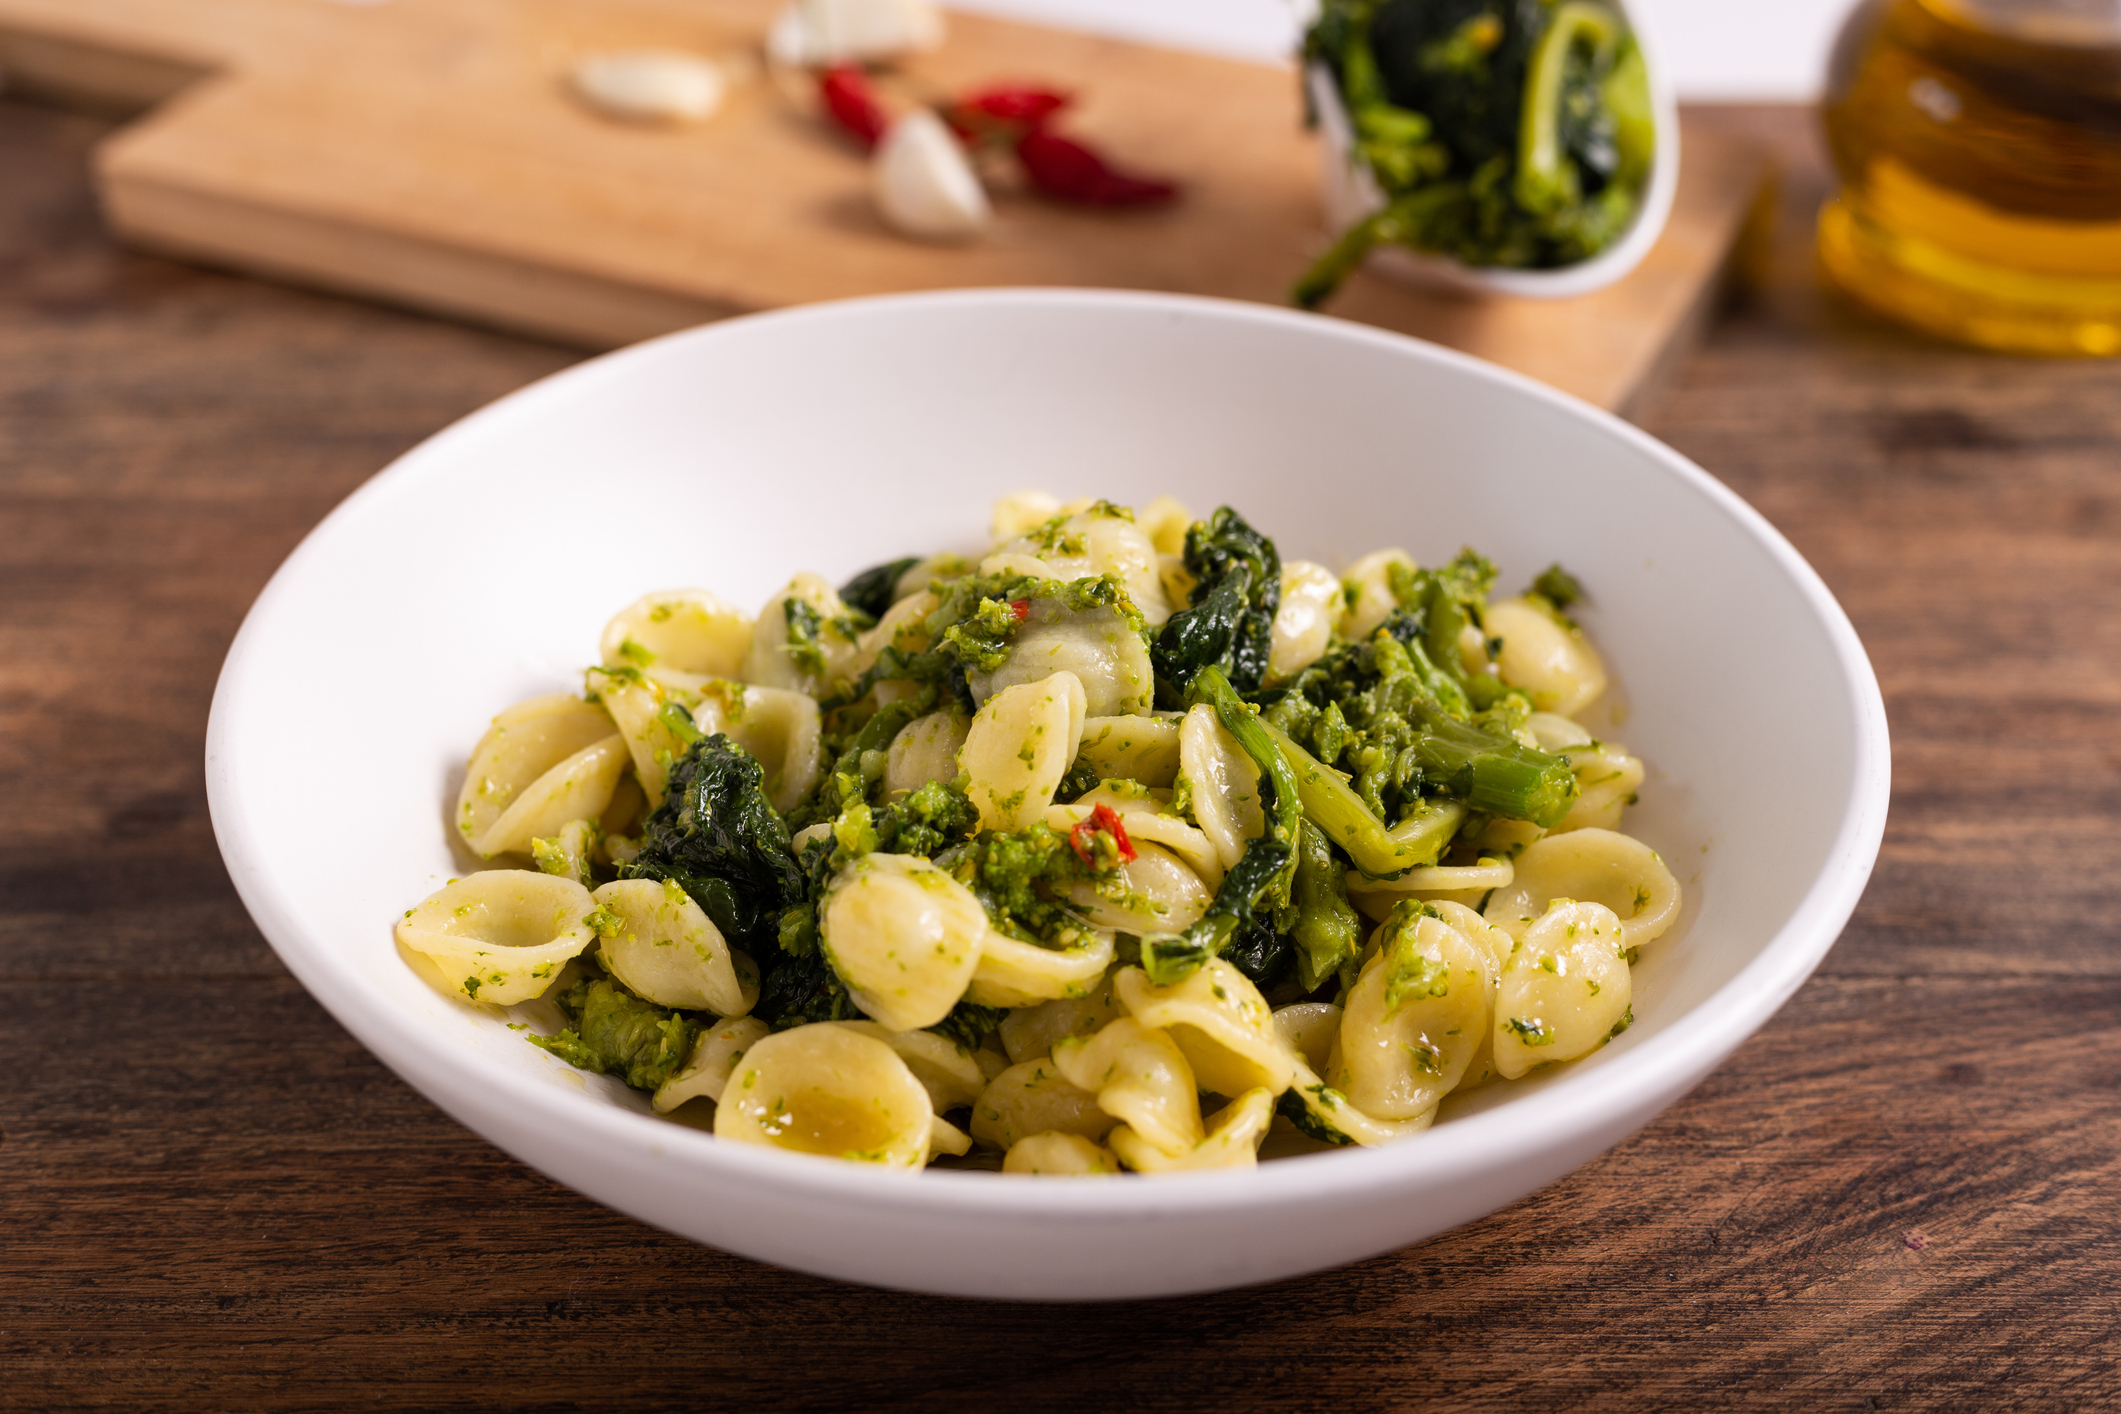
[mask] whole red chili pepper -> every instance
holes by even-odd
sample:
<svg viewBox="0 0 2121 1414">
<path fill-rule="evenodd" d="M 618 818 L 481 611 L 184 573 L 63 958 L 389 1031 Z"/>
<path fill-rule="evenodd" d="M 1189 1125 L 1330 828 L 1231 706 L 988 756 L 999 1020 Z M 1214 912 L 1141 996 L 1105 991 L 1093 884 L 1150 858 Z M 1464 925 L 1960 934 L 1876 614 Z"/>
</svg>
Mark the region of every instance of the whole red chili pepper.
<svg viewBox="0 0 2121 1414">
<path fill-rule="evenodd" d="M 967 129 L 983 125 L 978 121 L 1033 127 L 1041 126 L 1055 113 L 1072 102 L 1072 96 L 1060 91 L 1025 85 L 1000 85 L 975 91 L 958 100 L 951 110 L 952 125 Z"/>
<path fill-rule="evenodd" d="M 1105 833 L 1111 837 L 1115 845 L 1118 860 L 1123 863 L 1135 862 L 1139 853 L 1131 843 L 1121 817 L 1108 803 L 1099 802 L 1090 815 L 1075 825 L 1070 833 L 1071 848 L 1085 864 L 1096 866 L 1095 848 L 1087 837 L 1095 833 Z"/>
<path fill-rule="evenodd" d="M 868 148 L 874 148 L 890 125 L 890 119 L 865 73 L 855 65 L 837 65 L 824 70 L 820 77 L 820 94 L 828 113 L 836 124 Z"/>
<path fill-rule="evenodd" d="M 1107 160 L 1083 143 L 1035 127 L 1018 140 L 1016 152 L 1031 183 L 1041 193 L 1057 199 L 1087 205 L 1113 207 L 1151 205 L 1171 201 L 1180 191 L 1175 182 L 1130 174 L 1114 168 Z"/>
</svg>

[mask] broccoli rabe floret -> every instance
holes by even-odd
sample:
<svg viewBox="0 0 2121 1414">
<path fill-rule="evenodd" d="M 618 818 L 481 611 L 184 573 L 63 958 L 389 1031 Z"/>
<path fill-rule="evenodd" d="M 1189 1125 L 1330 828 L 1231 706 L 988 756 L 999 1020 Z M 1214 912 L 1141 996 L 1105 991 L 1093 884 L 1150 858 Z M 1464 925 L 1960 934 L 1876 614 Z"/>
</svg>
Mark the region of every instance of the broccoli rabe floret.
<svg viewBox="0 0 2121 1414">
<path fill-rule="evenodd" d="M 685 1065 L 701 1028 L 698 1021 L 640 998 L 610 977 L 595 977 L 582 980 L 554 999 L 573 1025 L 552 1037 L 529 1035 L 530 1042 L 583 1070 L 619 1076 L 634 1088 L 653 1091 Z"/>
</svg>

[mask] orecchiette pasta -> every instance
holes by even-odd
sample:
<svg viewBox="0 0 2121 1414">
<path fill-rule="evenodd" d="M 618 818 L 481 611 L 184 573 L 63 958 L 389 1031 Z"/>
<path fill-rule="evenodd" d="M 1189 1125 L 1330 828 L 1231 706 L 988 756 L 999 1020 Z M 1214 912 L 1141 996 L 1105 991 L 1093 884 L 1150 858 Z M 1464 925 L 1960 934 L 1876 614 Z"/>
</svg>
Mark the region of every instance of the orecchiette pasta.
<svg viewBox="0 0 2121 1414">
<path fill-rule="evenodd" d="M 1097 1095 L 1068 1081 L 1054 1061 L 1044 1056 L 1010 1066 L 988 1083 L 972 1106 L 971 1133 L 981 1142 L 1006 1150 L 1033 1134 L 1061 1132 L 1096 1140 L 1109 1133 L 1119 1120 L 1099 1106 Z"/>
<path fill-rule="evenodd" d="M 1182 721 L 1180 736 L 1181 777 L 1188 790 L 1195 820 L 1214 848 L 1224 870 L 1234 866 L 1243 855 L 1249 841 L 1262 833 L 1265 821 L 1261 800 L 1260 770 L 1222 726 L 1213 708 L 1203 703 L 1192 708 Z"/>
<path fill-rule="evenodd" d="M 1086 719 L 1078 755 L 1096 770 L 1101 778 L 1132 780 L 1151 787 L 1166 787 L 1174 783 L 1179 767 L 1179 724 L 1176 716 L 1156 717 L 1141 715 L 1110 717 L 1091 716 Z"/>
<path fill-rule="evenodd" d="M 1007 661 L 993 672 L 975 672 L 967 677 L 975 702 L 983 703 L 1005 688 L 1041 681 L 1060 671 L 1073 675 L 1085 692 L 1085 712 L 1091 717 L 1128 717 L 1149 712 L 1153 699 L 1153 677 L 1148 652 L 1140 634 L 1110 607 L 1076 611 L 1053 599 L 1026 599 L 1023 622 Z"/>
<path fill-rule="evenodd" d="M 734 1016 L 749 1011 L 757 998 L 757 967 L 747 955 L 732 952 L 717 927 L 693 899 L 676 883 L 634 879 L 604 884 L 592 895 L 602 918 L 602 956 L 611 973 L 637 995 L 662 1006 Z"/>
<path fill-rule="evenodd" d="M 754 685 L 797 690 L 816 696 L 852 676 L 860 653 L 858 633 L 837 593 L 817 575 L 799 574 L 767 603 L 757 618 L 739 676 Z"/>
<path fill-rule="evenodd" d="M 893 1032 L 872 1021 L 834 1023 L 885 1042 L 895 1051 L 927 1091 L 937 1115 L 970 1105 L 988 1083 L 972 1053 L 946 1038 L 930 1031 Z"/>
<path fill-rule="evenodd" d="M 923 589 L 893 602 L 874 627 L 862 633 L 857 640 L 857 652 L 849 667 L 854 672 L 864 672 L 876 663 L 883 649 L 890 647 L 909 654 L 925 651 L 930 645 L 925 625 L 927 620 L 940 606 L 940 599 L 930 590 Z"/>
<path fill-rule="evenodd" d="M 1270 679 L 1286 679 L 1318 659 L 1326 651 L 1345 605 L 1340 581 L 1325 567 L 1302 560 L 1284 565 L 1281 584 L 1281 602 L 1273 623 L 1268 671 Z"/>
<path fill-rule="evenodd" d="M 1022 830 L 1043 815 L 1076 753 L 1085 716 L 1083 687 L 1071 672 L 1061 671 L 1041 680 L 1006 688 L 989 698 L 974 717 L 959 756 L 960 767 L 971 778 L 970 794 L 978 809 L 982 826 L 999 831 Z"/>
<path fill-rule="evenodd" d="M 1607 684 L 1607 673 L 1601 658 L 1580 631 L 1521 598 L 1490 605 L 1485 622 L 1488 636 L 1502 642 L 1496 664 L 1503 682 L 1526 693 L 1536 709 L 1570 717 L 1602 696 Z"/>
<path fill-rule="evenodd" d="M 468 1000 L 491 1005 L 511 1005 L 543 994 L 566 963 L 583 952 L 596 939 L 589 917 L 596 907 L 589 891 L 574 881 L 532 871 L 494 870 L 451 881 L 405 914 L 395 930 L 400 945 L 432 962 L 454 992 Z"/>
<path fill-rule="evenodd" d="M 928 1161 L 935 1115 L 927 1092 L 897 1053 L 882 1041 L 839 1025 L 805 1025 L 752 1042 L 730 1075 L 717 1106 L 713 1131 L 720 1138 L 896 1167 L 919 1168 Z"/>
<path fill-rule="evenodd" d="M 1076 883 L 1067 898 L 1095 926 L 1136 934 L 1180 932 L 1196 923 L 1206 912 L 1212 900 L 1210 888 L 1195 871 L 1169 851 L 1137 835 L 1137 858 L 1121 865 L 1111 878 Z"/>
<path fill-rule="evenodd" d="M 1556 834 L 1587 828 L 1612 829 L 1618 825 L 1625 807 L 1632 802 L 1647 773 L 1643 762 L 1615 743 L 1598 743 L 1569 750 L 1567 754 L 1576 777 L 1580 793 L 1574 806 L 1554 829 Z"/>
<path fill-rule="evenodd" d="M 815 789 L 821 777 L 822 720 L 816 699 L 802 692 L 721 681 L 703 683 L 696 699 L 688 704 L 698 732 L 727 734 L 759 763 L 764 772 L 764 789 L 776 810 L 791 810 Z"/>
<path fill-rule="evenodd" d="M 634 669 L 593 669 L 587 674 L 589 691 L 608 713 L 624 739 L 637 779 L 651 807 L 660 804 L 666 791 L 670 763 L 683 754 L 685 746 L 684 719 L 673 719 L 664 712 L 668 700 L 663 688 Z"/>
<path fill-rule="evenodd" d="M 670 590 L 646 596 L 610 620 L 602 636 L 601 655 L 604 666 L 645 668 L 656 664 L 681 672 L 726 678 L 738 673 L 752 642 L 753 625 L 750 617 L 706 590 Z"/>
<path fill-rule="evenodd" d="M 945 709 L 922 717 L 902 729 L 894 738 L 886 754 L 885 789 L 893 795 L 909 793 L 931 782 L 949 782 L 959 773 L 958 756 L 968 736 L 971 720 L 964 712 Z"/>
<path fill-rule="evenodd" d="M 1359 559 L 1345 571 L 1342 577 L 1344 607 L 1338 634 L 1347 641 L 1360 642 L 1367 640 L 1399 604 L 1390 579 L 1394 565 L 1407 572 L 1416 570 L 1416 562 L 1405 550 L 1394 548 L 1376 551 Z"/>
<path fill-rule="evenodd" d="M 1137 523 L 1149 537 L 1155 550 L 1162 555 L 1178 555 L 1183 552 L 1187 531 L 1193 521 L 1192 513 L 1174 497 L 1159 496 L 1148 503 L 1137 515 Z"/>
<path fill-rule="evenodd" d="M 1601 904 L 1558 901 L 1552 904 L 1526 932 L 1509 965 L 1503 971 L 1494 1013 L 1493 1043 L 1496 1068 L 1505 1079 L 1515 1079 L 1539 1064 L 1577 1059 L 1604 1044 L 1630 1015 L 1631 977 L 1620 920 Z"/>
<path fill-rule="evenodd" d="M 915 1030 L 939 1023 L 965 993 L 978 968 L 989 921 L 976 896 L 928 859 L 875 852 L 852 863 L 835 883 L 821 911 L 821 932 L 833 966 L 862 1011 L 895 1032 Z"/>
<path fill-rule="evenodd" d="M 994 503 L 990 520 L 990 538 L 997 544 L 1013 540 L 1049 520 L 1060 512 L 1061 504 L 1058 498 L 1039 490 L 1022 490 L 1002 496 Z"/>
<path fill-rule="evenodd" d="M 1080 930 L 1076 947 L 1049 948 L 1011 938 L 995 930 L 987 931 L 982 942 L 979 962 L 964 998 L 981 1006 L 1024 1007 L 1047 1001 L 1082 996 L 1098 988 L 1115 956 L 1114 933 L 1101 929 Z"/>
<path fill-rule="evenodd" d="M 1291 557 L 1229 506 L 1202 520 L 1167 496 L 1140 510 L 1025 491 L 995 505 L 987 545 L 885 559 L 844 582 L 796 572 L 754 619 L 703 589 L 650 593 L 609 621 L 579 696 L 544 696 L 503 711 L 474 748 L 452 822 L 472 851 L 517 863 L 451 882 L 398 922 L 402 952 L 434 986 L 485 1006 L 541 999 L 531 1040 L 557 1060 L 618 1079 L 721 1139 L 866 1162 L 1059 1177 L 1202 1171 L 1421 1134 L 1468 1089 L 1589 1055 L 1633 1020 L 1636 950 L 1676 927 L 1681 888 L 1650 846 L 1619 831 L 1647 776 L 1644 762 L 1574 719 L 1608 687 L 1604 662 L 1569 614 L 1581 591 L 1557 566 L 1517 597 L 1491 597 L 1497 567 L 1471 550 L 1428 570 L 1396 548 L 1336 569 Z"/>
<path fill-rule="evenodd" d="M 1236 1098 L 1205 1123 L 1205 1136 L 1187 1152 L 1173 1155 L 1126 1125 L 1114 1130 L 1109 1141 L 1114 1152 L 1130 1168 L 1143 1173 L 1164 1173 L 1217 1168 L 1249 1168 L 1256 1164 L 1258 1150 L 1274 1114 L 1274 1096 L 1265 1089 L 1253 1089 Z"/>
<path fill-rule="evenodd" d="M 1365 1115 L 1382 1120 L 1407 1120 L 1433 1110 L 1461 1080 L 1488 1030 L 1496 973 L 1492 954 L 1435 914 L 1414 904 L 1401 904 L 1385 926 L 1381 947 L 1348 995 L 1337 1046 L 1326 1072 L 1327 1081 Z"/>
<path fill-rule="evenodd" d="M 479 854 L 489 858 L 505 853 L 529 853 L 533 839 L 552 836 L 572 820 L 600 815 L 611 801 L 621 772 L 629 762 L 624 739 L 615 733 L 567 757 L 524 788 L 502 814 L 473 844 Z"/>
<path fill-rule="evenodd" d="M 1047 577 L 1068 581 L 1107 574 L 1120 578 L 1137 610 L 1152 627 L 1166 622 L 1172 609 L 1164 595 L 1159 574 L 1157 548 L 1147 532 L 1136 524 L 1131 514 L 1100 504 L 1034 525 L 997 547 L 997 554 L 1034 557 L 1044 566 Z"/>
<path fill-rule="evenodd" d="M 1080 1135 L 1057 1132 L 1048 1132 L 1025 1137 L 1009 1148 L 1003 1164 L 1003 1173 L 1055 1176 L 1109 1176 L 1119 1173 L 1118 1161 L 1111 1151 Z"/>
<path fill-rule="evenodd" d="M 684 1068 L 658 1087 L 651 1098 L 655 1111 L 665 1114 L 694 1099 L 718 1101 L 739 1060 L 750 1046 L 770 1034 L 770 1027 L 753 1017 L 736 1017 L 705 1030 L 700 1035 Z"/>
<path fill-rule="evenodd" d="M 1681 890 L 1657 853 L 1640 842 L 1607 829 L 1586 828 L 1544 838 L 1527 847 L 1518 858 L 1510 885 L 1495 892 L 1483 913 L 1490 922 L 1520 938 L 1557 897 L 1595 902 L 1613 911 L 1621 921 L 1626 947 L 1638 947 L 1659 937 L 1676 921 Z"/>
<path fill-rule="evenodd" d="M 1091 1035 L 1122 1013 L 1108 975 L 1096 989 L 1084 996 L 1054 1001 L 1012 1011 L 997 1029 L 1009 1060 L 1014 1063 L 1045 1057 L 1059 1041 L 1067 1037 Z"/>
<path fill-rule="evenodd" d="M 1169 811 L 1167 802 L 1153 795 L 1123 795 L 1100 786 L 1072 804 L 1052 806 L 1046 813 L 1047 824 L 1058 831 L 1069 832 L 1091 815 L 1098 804 L 1105 804 L 1120 815 L 1132 840 L 1157 845 L 1179 859 L 1211 891 L 1220 884 L 1225 872 L 1219 854 L 1203 832 Z"/>
<path fill-rule="evenodd" d="M 1069 1037 L 1055 1044 L 1052 1060 L 1062 1077 L 1080 1089 L 1094 1094 L 1099 1108 L 1122 1122 L 1129 1135 L 1174 1158 L 1190 1154 L 1204 1139 L 1195 1078 L 1183 1053 L 1168 1033 L 1123 1016 L 1089 1037 Z"/>
<path fill-rule="evenodd" d="M 1233 1096 L 1258 1088 L 1273 1096 L 1288 1088 L 1294 1073 L 1294 1056 L 1274 1025 L 1271 1009 L 1251 981 L 1229 963 L 1217 957 L 1176 985 L 1155 987 L 1139 968 L 1124 968 L 1115 977 L 1115 991 L 1128 1014 L 1143 1025 L 1157 1028 L 1171 1035 L 1203 1090 Z"/>
<path fill-rule="evenodd" d="M 532 840 L 530 852 L 540 871 L 572 880 L 586 887 L 591 885 L 595 851 L 601 840 L 601 832 L 595 820 L 578 819 L 568 822 L 554 837 Z"/>
<path fill-rule="evenodd" d="M 601 708 L 567 695 L 555 695 L 527 701 L 498 715 L 474 750 L 459 797 L 456 820 L 465 842 L 486 858 L 502 852 L 506 845 L 486 845 L 505 815 L 525 798 L 548 799 L 553 791 L 541 785 L 545 776 L 584 750 L 604 744 L 616 728 Z M 602 807 L 564 818 L 597 815 Z M 565 818 L 541 834 L 553 835 Z"/>
<path fill-rule="evenodd" d="M 1343 1012 L 1340 1006 L 1327 1002 L 1304 1002 L 1281 1007 L 1273 1013 L 1274 1026 L 1284 1042 L 1301 1062 L 1314 1071 L 1321 1071 L 1327 1068 L 1332 1048 L 1337 1040 Z"/>
</svg>

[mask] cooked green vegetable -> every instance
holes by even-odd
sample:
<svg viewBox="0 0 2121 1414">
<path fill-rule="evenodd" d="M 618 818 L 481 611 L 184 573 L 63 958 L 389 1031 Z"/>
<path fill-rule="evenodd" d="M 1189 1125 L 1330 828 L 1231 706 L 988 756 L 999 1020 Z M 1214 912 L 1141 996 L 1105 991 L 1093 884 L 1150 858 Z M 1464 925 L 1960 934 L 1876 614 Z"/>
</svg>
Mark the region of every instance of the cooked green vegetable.
<svg viewBox="0 0 2121 1414">
<path fill-rule="evenodd" d="M 573 1025 L 551 1037 L 531 1035 L 526 1039 L 580 1069 L 622 1077 L 632 1087 L 652 1091 L 684 1066 L 701 1029 L 698 1021 L 640 998 L 608 976 L 580 980 L 554 1000 Z"/>
<path fill-rule="evenodd" d="M 1305 59 L 1326 69 L 1340 95 L 1353 131 L 1351 159 L 1363 163 L 1386 200 L 1383 208 L 1349 229 L 1297 284 L 1295 300 L 1315 308 L 1378 244 L 1399 244 L 1476 266 L 1553 268 L 1582 262 L 1614 243 L 1633 221 L 1653 162 L 1655 138 L 1645 65 L 1626 21 L 1609 5 L 1577 0 L 1326 0 L 1305 39 Z"/>
<path fill-rule="evenodd" d="M 850 609 L 868 617 L 873 622 L 881 618 L 894 602 L 897 583 L 907 570 L 920 562 L 919 557 L 909 556 L 875 566 L 857 575 L 839 589 L 840 598 Z"/>
<path fill-rule="evenodd" d="M 1316 990 L 1359 950 L 1361 939 L 1361 921 L 1347 899 L 1345 864 L 1337 858 L 1325 834 L 1307 818 L 1301 828 L 1293 897 L 1297 918 L 1289 932 L 1297 945 L 1298 979 L 1305 992 Z"/>
<path fill-rule="evenodd" d="M 699 904 L 733 946 L 759 950 L 773 946 L 782 909 L 803 896 L 804 879 L 790 848 L 789 829 L 764 795 L 762 767 L 740 746 L 720 733 L 693 741 L 683 757 L 672 765 L 664 803 L 648 818 L 640 854 L 620 870 L 621 877 L 674 881 Z"/>
<path fill-rule="evenodd" d="M 1264 677 L 1270 655 L 1272 626 L 1281 601 L 1281 560 L 1272 541 L 1252 528 L 1234 509 L 1225 506 L 1187 531 L 1183 563 L 1197 581 L 1189 606 L 1171 615 L 1151 650 L 1160 699 L 1172 706 L 1182 700 L 1197 674 L 1215 666 L 1238 692 L 1256 691 Z"/>
<path fill-rule="evenodd" d="M 1566 759 L 1526 748 L 1480 716 L 1466 719 L 1463 683 L 1477 679 L 1446 674 L 1423 650 L 1422 616 L 1401 610 L 1366 643 L 1344 645 L 1320 659 L 1273 696 L 1262 720 L 1304 754 L 1291 756 L 1307 814 L 1365 871 L 1379 876 L 1432 862 L 1462 820 L 1439 810 L 1433 798 L 1442 795 L 1474 812 L 1524 819 L 1549 827 L 1567 813 L 1579 789 Z"/>
</svg>

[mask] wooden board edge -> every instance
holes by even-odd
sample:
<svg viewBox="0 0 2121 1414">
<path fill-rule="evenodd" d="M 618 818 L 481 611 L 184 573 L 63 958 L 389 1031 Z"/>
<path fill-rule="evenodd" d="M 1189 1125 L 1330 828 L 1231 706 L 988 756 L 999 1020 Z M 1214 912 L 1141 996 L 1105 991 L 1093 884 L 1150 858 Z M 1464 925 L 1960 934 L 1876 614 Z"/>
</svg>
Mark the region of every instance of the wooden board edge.
<svg viewBox="0 0 2121 1414">
<path fill-rule="evenodd" d="M 1772 219 L 1778 191 L 1776 156 L 1766 146 L 1735 135 L 1718 134 L 1716 146 L 1748 166 L 1744 181 L 1747 199 L 1728 216 L 1728 229 L 1717 233 L 1721 256 L 1672 327 L 1671 333 L 1639 372 L 1623 387 L 1611 410 L 1632 422 L 1672 383 L 1687 355 L 1700 345 L 1723 302 L 1744 278 L 1747 242 Z"/>
<path fill-rule="evenodd" d="M 743 312 L 741 308 L 476 252 L 370 227 L 347 226 L 132 175 L 99 154 L 97 180 L 107 222 L 129 244 L 186 260 L 400 305 L 597 352 Z"/>
<path fill-rule="evenodd" d="M 111 46 L 93 39 L 0 24 L 0 70 L 8 90 L 60 106 L 108 117 L 129 118 L 159 105 L 211 73 L 211 69 L 189 60 Z"/>
</svg>

